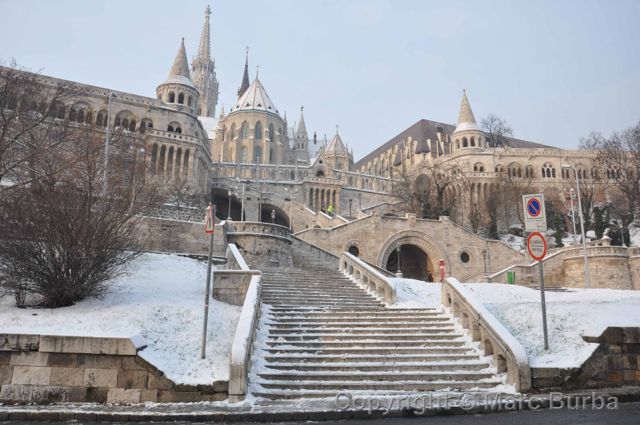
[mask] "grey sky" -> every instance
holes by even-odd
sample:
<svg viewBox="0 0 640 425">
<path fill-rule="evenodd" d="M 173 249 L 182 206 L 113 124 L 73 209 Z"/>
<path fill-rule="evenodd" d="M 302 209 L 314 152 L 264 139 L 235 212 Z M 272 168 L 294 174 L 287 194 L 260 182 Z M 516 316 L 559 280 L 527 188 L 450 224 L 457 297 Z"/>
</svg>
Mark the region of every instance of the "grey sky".
<svg viewBox="0 0 640 425">
<path fill-rule="evenodd" d="M 53 76 L 153 97 L 157 85 L 165 78 L 183 36 L 190 59 L 196 52 L 206 4 L 212 6 L 212 47 L 221 88 L 221 100 L 229 109 L 241 80 L 245 46 L 250 45 L 251 77 L 259 64 L 261 80 L 280 111 L 286 110 L 290 123 L 298 119 L 300 105 L 304 105 L 308 130 L 332 136 L 338 123 L 343 140 L 354 148 L 357 159 L 423 117 L 455 124 L 462 90 L 466 87 L 476 118 L 494 113 L 510 121 L 518 138 L 569 148 L 577 145 L 579 138 L 594 130 L 606 133 L 632 125 L 640 119 L 640 0 L 582 1 L 459 1 L 259 0 L 176 1 L 0 0 L 0 58 L 6 62 L 14 57 L 19 64 Z"/>
</svg>

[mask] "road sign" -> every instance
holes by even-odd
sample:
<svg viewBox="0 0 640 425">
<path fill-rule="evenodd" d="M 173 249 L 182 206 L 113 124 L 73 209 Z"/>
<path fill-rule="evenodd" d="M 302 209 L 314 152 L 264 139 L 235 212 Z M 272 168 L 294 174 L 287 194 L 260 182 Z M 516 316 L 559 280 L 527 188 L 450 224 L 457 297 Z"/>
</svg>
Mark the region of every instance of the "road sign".
<svg viewBox="0 0 640 425">
<path fill-rule="evenodd" d="M 545 239 L 543 235 L 539 232 L 533 232 L 528 236 L 527 241 L 527 249 L 532 258 L 539 261 L 543 259 L 546 255 L 547 251 L 547 244 Z"/>
<path fill-rule="evenodd" d="M 547 228 L 544 195 L 542 194 L 531 194 L 529 195 L 522 195 L 525 224 L 525 230 L 528 232 L 546 232 Z"/>
</svg>

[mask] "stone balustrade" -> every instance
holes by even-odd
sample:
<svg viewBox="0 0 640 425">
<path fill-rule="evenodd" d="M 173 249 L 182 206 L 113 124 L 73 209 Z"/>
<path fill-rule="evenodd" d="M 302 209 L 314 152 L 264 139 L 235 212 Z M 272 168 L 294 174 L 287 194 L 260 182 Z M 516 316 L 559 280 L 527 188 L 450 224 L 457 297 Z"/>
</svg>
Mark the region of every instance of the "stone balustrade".
<svg viewBox="0 0 640 425">
<path fill-rule="evenodd" d="M 507 373 L 507 383 L 513 385 L 518 392 L 527 392 L 531 387 L 531 370 L 526 352 L 520 343 L 481 303 L 454 278 L 447 278 L 442 285 L 441 294 L 441 301 L 444 306 L 450 309 L 453 315 L 461 320 L 462 327 L 468 329 L 473 341 L 480 341 L 486 355 L 491 355 L 498 373 Z"/>
<path fill-rule="evenodd" d="M 345 251 L 340 257 L 339 268 L 344 274 L 352 278 L 362 287 L 385 302 L 388 305 L 395 303 L 396 299 L 396 291 L 393 283 L 389 281 L 387 277 L 382 274 L 374 268 L 360 259 Z"/>
<path fill-rule="evenodd" d="M 217 269 L 212 271 L 212 298 L 235 305 L 243 305 L 252 279 L 256 275 L 263 275 L 260 271 L 250 269 L 235 244 L 228 244 L 226 255 L 227 261 L 225 269 Z"/>
</svg>

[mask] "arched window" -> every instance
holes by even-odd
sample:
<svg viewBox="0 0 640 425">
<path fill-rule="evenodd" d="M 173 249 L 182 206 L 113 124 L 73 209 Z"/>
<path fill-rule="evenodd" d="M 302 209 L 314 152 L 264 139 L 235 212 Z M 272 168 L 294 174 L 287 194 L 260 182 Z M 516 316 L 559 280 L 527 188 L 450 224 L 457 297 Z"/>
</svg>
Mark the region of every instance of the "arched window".
<svg viewBox="0 0 640 425">
<path fill-rule="evenodd" d="M 476 138 L 472 137 L 470 139 L 470 145 L 471 147 L 475 147 L 475 139 Z"/>
<path fill-rule="evenodd" d="M 247 161 L 247 148 L 243 146 L 241 149 L 240 156 L 240 163 L 246 163 Z"/>
<path fill-rule="evenodd" d="M 175 93 L 173 92 L 169 92 L 168 95 L 168 103 L 175 103 Z"/>
<path fill-rule="evenodd" d="M 274 151 L 275 150 L 271 149 L 269 151 L 269 163 L 272 164 L 274 163 Z"/>
<path fill-rule="evenodd" d="M 260 122 L 259 121 L 255 124 L 254 133 L 254 139 L 259 140 L 263 139 L 262 138 L 262 126 Z"/>
<path fill-rule="evenodd" d="M 170 124 L 169 126 L 168 124 L 167 130 L 168 132 L 172 132 L 174 131 L 174 127 Z"/>
<path fill-rule="evenodd" d="M 248 139 L 249 126 L 247 122 L 246 121 L 242 123 L 242 124 L 240 132 L 240 138 L 241 140 L 245 140 Z"/>
<path fill-rule="evenodd" d="M 182 133 L 181 127 L 178 127 L 175 129 L 175 133 L 180 134 Z"/>
<path fill-rule="evenodd" d="M 190 94 L 188 97 L 188 106 L 191 107 L 192 107 L 192 97 Z"/>
<path fill-rule="evenodd" d="M 184 104 L 184 92 L 183 94 L 182 92 L 178 94 L 178 103 L 180 104 Z"/>
<path fill-rule="evenodd" d="M 268 130 L 268 135 L 270 142 L 274 142 L 275 140 L 275 133 L 273 124 L 270 124 Z"/>
<path fill-rule="evenodd" d="M 86 115 L 85 116 L 85 124 L 92 124 L 93 122 L 93 115 L 91 111 L 87 111 Z"/>
<path fill-rule="evenodd" d="M 76 120 L 76 110 L 72 107 L 69 112 L 69 121 L 75 122 Z"/>
<path fill-rule="evenodd" d="M 476 163 L 474 166 L 474 172 L 484 172 L 485 170 L 485 168 L 483 164 L 481 163 Z"/>
<path fill-rule="evenodd" d="M 236 131 L 237 131 L 236 128 L 235 124 L 236 123 L 232 124 L 230 132 L 230 140 L 234 140 L 236 137 L 237 136 Z"/>
<path fill-rule="evenodd" d="M 129 131 L 134 132 L 136 128 L 136 123 L 135 119 L 131 119 L 129 123 L 128 128 Z"/>
<path fill-rule="evenodd" d="M 534 170 L 532 166 L 531 165 L 527 165 L 525 169 L 525 177 L 528 178 L 533 178 L 534 176 Z"/>
<path fill-rule="evenodd" d="M 140 134 L 141 133 L 144 133 L 148 130 L 146 129 L 151 129 L 153 128 L 153 124 L 151 119 L 147 118 L 144 118 L 141 122 L 139 129 Z"/>
<path fill-rule="evenodd" d="M 96 124 L 96 126 L 101 127 L 106 127 L 107 125 L 107 111 L 103 110 L 102 110 L 97 113 Z"/>
<path fill-rule="evenodd" d="M 468 146 L 468 141 L 466 137 L 463 137 L 462 142 L 462 144 L 463 148 L 469 147 Z"/>
</svg>

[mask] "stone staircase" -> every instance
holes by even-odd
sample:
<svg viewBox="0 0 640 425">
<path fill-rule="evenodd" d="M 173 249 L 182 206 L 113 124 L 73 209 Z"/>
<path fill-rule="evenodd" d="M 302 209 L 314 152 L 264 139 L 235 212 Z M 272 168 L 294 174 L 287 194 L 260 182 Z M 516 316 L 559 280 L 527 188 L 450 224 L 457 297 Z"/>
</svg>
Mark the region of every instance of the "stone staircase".
<svg viewBox="0 0 640 425">
<path fill-rule="evenodd" d="M 436 309 L 391 309 L 334 269 L 273 268 L 263 270 L 262 311 L 256 339 L 249 379 L 251 391 L 255 397 L 271 400 L 278 400 L 334 397 L 342 392 L 390 395 L 430 391 L 490 389 L 502 384 L 503 377 L 497 376 L 494 369 L 471 344 L 470 340 L 457 331 L 450 316 Z"/>
</svg>

